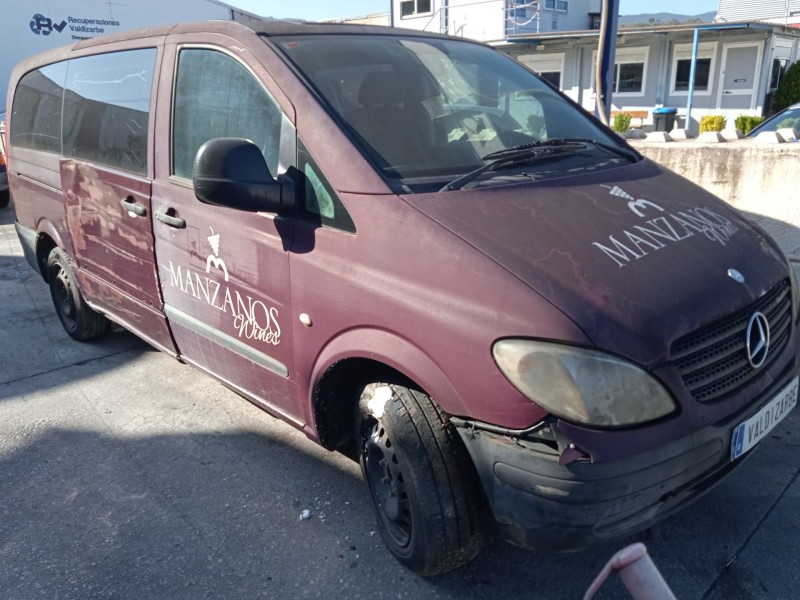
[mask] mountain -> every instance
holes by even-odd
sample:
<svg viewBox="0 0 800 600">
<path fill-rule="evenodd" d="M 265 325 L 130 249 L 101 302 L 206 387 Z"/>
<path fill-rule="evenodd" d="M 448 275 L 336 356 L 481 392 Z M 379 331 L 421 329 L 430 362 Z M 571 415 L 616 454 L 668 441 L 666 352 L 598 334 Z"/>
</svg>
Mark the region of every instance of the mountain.
<svg viewBox="0 0 800 600">
<path fill-rule="evenodd" d="M 712 22 L 716 15 L 716 11 L 691 16 L 689 15 L 676 14 L 663 12 L 659 13 L 648 13 L 633 15 L 620 15 L 618 22 L 619 26 L 660 25 L 669 25 L 693 22 Z"/>
</svg>

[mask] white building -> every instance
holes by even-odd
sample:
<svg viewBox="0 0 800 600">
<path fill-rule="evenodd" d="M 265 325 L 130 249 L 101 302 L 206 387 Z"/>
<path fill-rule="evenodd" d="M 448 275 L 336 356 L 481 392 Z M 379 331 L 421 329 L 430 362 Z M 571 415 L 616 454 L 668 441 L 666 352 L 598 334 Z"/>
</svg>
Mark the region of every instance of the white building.
<svg viewBox="0 0 800 600">
<path fill-rule="evenodd" d="M 738 115 L 759 115 L 768 110 L 769 100 L 789 65 L 800 57 L 800 29 L 787 26 L 782 22 L 796 10 L 800 16 L 800 0 L 720 0 L 720 11 L 715 23 L 619 28 L 615 61 L 616 75 L 612 97 L 613 110 L 646 115 L 634 120 L 633 125 L 653 125 L 653 108 L 672 107 L 678 109 L 678 127 L 696 128 L 700 118 L 708 114 L 723 114 L 731 123 Z M 542 75 L 589 111 L 595 108 L 594 67 L 599 34 L 600 0 L 392 0 L 392 25 L 474 38 L 495 45 Z M 695 31 L 699 39 L 690 124 L 685 123 Z M 742 20 L 725 20 L 724 14 Z M 769 17 L 770 22 L 758 21 Z"/>
<path fill-rule="evenodd" d="M 800 0 L 760 0 L 756 1 L 732 0 L 719 0 L 719 6 L 716 20 L 723 22 L 746 20 L 762 20 L 790 25 L 791 24 L 800 24 Z"/>
<path fill-rule="evenodd" d="M 391 25 L 397 27 L 404 27 L 473 38 L 484 41 L 499 41 L 510 35 L 534 34 L 558 31 L 573 31 L 599 28 L 601 0 L 392 0 Z"/>
<path fill-rule="evenodd" d="M 4 111 L 8 83 L 13 67 L 24 58 L 59 46 L 75 43 L 80 40 L 142 27 L 208 19 L 220 19 L 242 21 L 254 20 L 259 18 L 214 0 L 192 0 L 188 3 L 175 0 L 138 0 L 134 2 L 123 0 L 32 0 L 31 2 L 9 1 L 3 3 L 0 24 L 0 37 L 3 41 L 3 50 L 0 54 L 0 86 L 2 106 Z"/>
</svg>

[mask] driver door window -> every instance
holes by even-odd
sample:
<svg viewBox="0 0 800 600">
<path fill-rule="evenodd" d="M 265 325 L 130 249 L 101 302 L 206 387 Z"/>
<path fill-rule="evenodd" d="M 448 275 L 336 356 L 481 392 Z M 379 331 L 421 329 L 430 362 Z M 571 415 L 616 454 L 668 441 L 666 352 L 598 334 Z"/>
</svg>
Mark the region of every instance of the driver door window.
<svg viewBox="0 0 800 600">
<path fill-rule="evenodd" d="M 232 57 L 222 52 L 208 49 L 191 48 L 180 50 L 178 64 L 173 125 L 173 155 L 172 174 L 179 177 L 191 179 L 194 156 L 201 145 L 211 139 L 221 137 L 237 137 L 251 140 L 261 149 L 271 173 L 275 175 L 278 171 L 281 118 L 280 108 L 250 71 Z"/>
</svg>

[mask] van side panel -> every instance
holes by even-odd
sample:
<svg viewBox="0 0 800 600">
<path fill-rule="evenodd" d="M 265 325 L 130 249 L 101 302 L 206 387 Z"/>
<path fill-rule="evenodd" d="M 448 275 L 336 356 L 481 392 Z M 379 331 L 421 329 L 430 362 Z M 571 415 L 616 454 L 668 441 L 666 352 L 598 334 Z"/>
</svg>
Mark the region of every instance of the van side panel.
<svg viewBox="0 0 800 600">
<path fill-rule="evenodd" d="M 25 227 L 50 237 L 69 254 L 73 254 L 72 242 L 66 224 L 63 193 L 60 188 L 59 155 L 47 154 L 24 148 L 14 148 L 13 168 L 9 172 L 9 179 L 14 192 L 14 204 L 17 221 Z"/>
<path fill-rule="evenodd" d="M 151 183 L 147 179 L 82 161 L 68 159 L 61 162 L 61 179 L 64 192 L 67 227 L 74 246 L 74 257 L 79 268 L 78 276 L 84 296 L 88 303 L 158 347 L 174 355 L 176 351 L 163 312 L 155 265 L 150 203 Z"/>
</svg>

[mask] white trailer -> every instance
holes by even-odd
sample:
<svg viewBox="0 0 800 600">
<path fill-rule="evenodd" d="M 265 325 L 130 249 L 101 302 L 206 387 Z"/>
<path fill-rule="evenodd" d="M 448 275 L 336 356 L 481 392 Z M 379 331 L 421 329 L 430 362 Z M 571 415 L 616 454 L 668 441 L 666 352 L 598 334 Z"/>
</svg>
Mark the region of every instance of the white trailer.
<svg viewBox="0 0 800 600">
<path fill-rule="evenodd" d="M 3 111 L 6 105 L 7 86 L 14 65 L 29 56 L 60 46 L 71 44 L 81 40 L 137 28 L 174 23 L 212 19 L 247 21 L 258 17 L 214 0 L 34 0 L 30 2 L 13 1 L 4 3 L 0 25 L 0 37 L 3 41 L 3 50 L 0 54 L 0 88 Z"/>
</svg>

